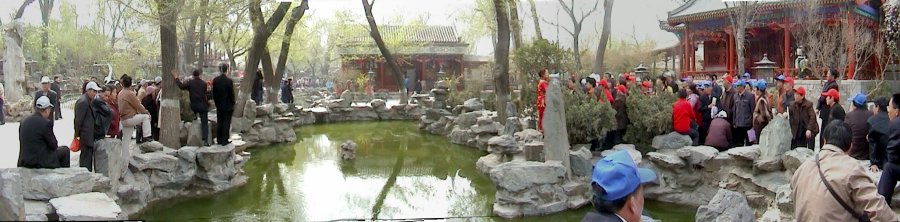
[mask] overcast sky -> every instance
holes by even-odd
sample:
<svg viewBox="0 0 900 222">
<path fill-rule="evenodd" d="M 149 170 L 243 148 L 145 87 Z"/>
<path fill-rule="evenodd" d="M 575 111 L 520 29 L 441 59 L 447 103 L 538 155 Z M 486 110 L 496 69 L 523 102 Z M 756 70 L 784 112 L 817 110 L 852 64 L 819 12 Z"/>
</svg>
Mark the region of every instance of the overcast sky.
<svg viewBox="0 0 900 222">
<path fill-rule="evenodd" d="M 667 12 L 677 7 L 673 0 L 619 0 L 614 2 L 612 18 L 612 37 L 632 39 L 632 35 L 639 39 L 651 39 L 657 42 L 657 46 L 674 44 L 677 39 L 674 35 L 659 29 L 658 20 L 665 20 Z M 380 23 L 400 15 L 407 19 L 429 13 L 427 24 L 438 25 L 454 25 L 460 33 L 469 25 L 453 18 L 459 14 L 473 9 L 475 0 L 376 0 L 373 12 Z M 311 18 L 324 19 L 331 17 L 337 10 L 348 10 L 357 15 L 363 15 L 361 3 L 357 0 L 310 0 Z M 550 21 L 558 21 L 561 24 L 571 28 L 571 21 L 555 0 L 535 0 L 539 16 Z M 590 43 L 593 45 L 581 46 L 587 49 L 595 49 L 601 26 L 602 15 L 602 1 L 600 9 L 586 20 L 581 34 L 582 44 Z M 78 13 L 78 25 L 91 24 L 97 11 L 96 1 L 92 0 L 57 0 L 73 3 Z M 558 40 L 565 46 L 571 46 L 571 36 L 563 30 L 542 21 L 541 26 L 544 38 L 551 40 Z M 533 22 L 527 0 L 521 0 L 519 13 L 526 39 L 534 36 Z M 0 0 L 0 12 L 5 12 L 2 17 L 4 22 L 8 22 L 23 0 Z M 40 24 L 40 12 L 37 2 L 27 8 L 23 17 L 28 23 Z M 490 41 L 486 38 L 476 43 L 476 54 L 486 55 L 492 52 Z M 594 0 L 574 0 L 576 5 L 576 14 L 580 14 L 581 10 L 592 8 Z M 50 16 L 58 18 L 58 3 Z M 276 4 L 274 0 L 267 0 L 263 4 Z M 363 22 L 365 17 L 360 17 L 358 21 Z"/>
</svg>

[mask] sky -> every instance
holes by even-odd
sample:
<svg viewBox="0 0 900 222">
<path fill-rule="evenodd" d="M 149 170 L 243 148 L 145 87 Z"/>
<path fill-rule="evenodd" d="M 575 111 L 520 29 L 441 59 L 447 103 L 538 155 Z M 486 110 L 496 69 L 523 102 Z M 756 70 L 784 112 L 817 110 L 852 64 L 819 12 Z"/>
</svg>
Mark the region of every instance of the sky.
<svg viewBox="0 0 900 222">
<path fill-rule="evenodd" d="M 673 34 L 659 29 L 658 21 L 666 19 L 667 12 L 677 7 L 673 0 L 617 0 L 613 4 L 611 35 L 613 39 L 650 39 L 655 41 L 658 47 L 675 45 L 677 39 Z M 467 23 L 458 21 L 455 17 L 474 8 L 475 0 L 376 0 L 373 11 L 377 21 L 382 23 L 399 16 L 410 19 L 428 13 L 426 24 L 435 25 L 453 25 L 459 34 L 468 27 Z M 364 22 L 362 6 L 359 0 L 309 0 L 310 19 L 328 19 L 338 10 L 348 10 L 359 17 L 358 21 Z M 539 17 L 571 28 L 571 22 L 556 0 L 535 0 Z M 601 2 L 598 11 L 586 19 L 580 39 L 584 49 L 595 49 L 603 16 Z M 96 0 L 56 0 L 70 2 L 75 5 L 78 16 L 77 24 L 84 26 L 92 24 L 97 11 Z M 572 37 L 562 29 L 542 21 L 541 25 L 543 37 L 551 41 L 558 40 L 564 47 L 571 47 Z M 527 0 L 519 0 L 519 12 L 524 38 L 529 39 L 535 36 L 532 18 Z M 0 16 L 3 22 L 8 22 L 23 0 L 1 0 L 5 3 L 0 5 Z M 36 2 L 26 8 L 23 18 L 27 23 L 40 24 L 40 11 Z M 484 38 L 474 44 L 474 54 L 490 55 L 492 51 L 490 38 Z M 580 14 L 582 10 L 591 8 L 595 0 L 574 0 L 576 5 L 576 14 Z M 58 19 L 58 3 L 50 16 Z M 277 0 L 264 0 L 264 4 L 275 5 Z"/>
</svg>

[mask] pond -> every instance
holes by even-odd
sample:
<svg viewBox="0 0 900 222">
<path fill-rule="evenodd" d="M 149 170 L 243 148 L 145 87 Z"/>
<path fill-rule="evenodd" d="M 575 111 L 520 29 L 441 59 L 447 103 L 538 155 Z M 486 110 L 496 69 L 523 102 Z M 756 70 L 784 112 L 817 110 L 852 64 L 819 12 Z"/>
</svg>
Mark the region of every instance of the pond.
<svg viewBox="0 0 900 222">
<path fill-rule="evenodd" d="M 292 144 L 256 148 L 250 150 L 252 157 L 243 167 L 249 178 L 245 186 L 211 196 L 179 199 L 158 202 L 133 218 L 151 221 L 319 221 L 387 219 L 459 219 L 467 221 L 506 221 L 491 215 L 495 189 L 491 181 L 475 168 L 475 163 L 484 153 L 476 149 L 452 144 L 444 137 L 420 133 L 415 122 L 355 122 L 349 123 L 305 126 L 297 129 L 298 141 Z M 696 208 L 655 202 L 647 200 L 647 211 L 652 217 L 668 221 L 691 221 Z M 578 210 L 540 217 L 528 217 L 523 221 L 578 221 L 590 208 L 584 207 Z M 342 162 L 339 157 L 339 144 L 347 140 L 353 140 L 358 144 L 357 159 L 351 162 Z"/>
</svg>

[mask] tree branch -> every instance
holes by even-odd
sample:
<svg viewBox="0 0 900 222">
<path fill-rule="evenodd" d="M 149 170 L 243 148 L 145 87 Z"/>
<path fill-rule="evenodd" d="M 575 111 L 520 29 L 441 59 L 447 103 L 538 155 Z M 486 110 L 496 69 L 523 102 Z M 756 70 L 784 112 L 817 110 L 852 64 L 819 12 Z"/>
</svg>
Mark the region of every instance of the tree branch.
<svg viewBox="0 0 900 222">
<path fill-rule="evenodd" d="M 566 27 L 550 21 L 542 17 L 541 20 L 546 23 L 552 25 L 556 27 L 561 28 L 568 33 L 573 36 L 575 35 L 573 31 L 572 31 Z"/>
</svg>

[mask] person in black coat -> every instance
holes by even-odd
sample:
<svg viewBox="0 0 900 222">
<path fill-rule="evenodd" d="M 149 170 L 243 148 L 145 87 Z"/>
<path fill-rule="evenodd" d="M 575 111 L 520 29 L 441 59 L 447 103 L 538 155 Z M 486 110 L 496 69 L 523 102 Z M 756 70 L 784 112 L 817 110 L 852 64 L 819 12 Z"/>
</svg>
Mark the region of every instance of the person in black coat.
<svg viewBox="0 0 900 222">
<path fill-rule="evenodd" d="M 712 121 L 712 115 L 711 111 L 712 105 L 712 99 L 711 94 L 713 90 L 711 85 L 706 83 L 702 83 L 698 85 L 698 89 L 700 92 L 700 97 L 699 95 L 697 110 L 696 110 L 701 117 L 701 122 L 699 126 L 700 141 L 706 141 L 706 137 L 710 126 Z"/>
<path fill-rule="evenodd" d="M 58 102 L 59 98 L 59 94 L 55 91 L 51 90 L 51 84 L 52 82 L 49 77 L 45 77 L 47 76 L 41 78 L 42 89 L 34 93 L 34 97 L 33 106 L 36 105 L 37 99 L 43 96 L 47 96 L 50 100 L 52 105 L 59 106 Z M 54 111 L 51 116 L 51 120 L 55 120 L 59 119 L 56 112 Z"/>
<path fill-rule="evenodd" d="M 234 112 L 235 101 L 234 84 L 232 80 L 227 76 L 228 66 L 227 64 L 221 63 L 219 67 L 221 74 L 213 80 L 212 91 L 213 98 L 217 109 L 217 143 L 223 146 L 229 144 L 231 120 Z"/>
<path fill-rule="evenodd" d="M 826 104 L 825 97 L 820 96 L 816 105 L 816 109 L 823 124 L 821 126 L 820 132 L 824 132 L 825 123 L 831 122 L 828 120 L 831 113 L 830 108 L 832 107 Z M 837 75 L 837 70 L 832 68 L 828 70 L 825 77 L 826 81 L 823 85 L 822 89 L 822 93 L 827 93 L 830 89 L 839 90 L 838 85 L 835 80 L 835 75 Z M 823 139 L 825 138 L 820 138 L 820 144 L 824 144 Z"/>
<path fill-rule="evenodd" d="M 870 127 L 867 135 L 870 161 L 871 166 L 869 167 L 874 171 L 877 169 L 884 169 L 886 147 L 888 142 L 888 137 L 890 132 L 889 127 L 889 119 L 887 111 L 888 105 L 888 99 L 885 97 L 879 97 L 874 102 L 875 104 L 874 115 L 868 118 L 867 123 Z"/>
<path fill-rule="evenodd" d="M 95 82 L 90 82 L 86 87 L 86 92 L 75 102 L 75 111 L 74 126 L 76 138 L 79 140 L 79 146 L 81 151 L 79 163 L 79 166 L 87 168 L 89 171 L 93 171 L 93 160 L 95 132 L 96 128 L 95 123 L 96 119 L 94 114 L 93 101 L 97 94 L 97 92 L 101 90 Z"/>
<path fill-rule="evenodd" d="M 68 147 L 58 147 L 58 141 L 53 131 L 54 123 L 51 119 L 54 107 L 48 97 L 39 97 L 36 103 L 36 113 L 23 119 L 19 127 L 19 134 L 20 150 L 17 165 L 18 167 L 33 168 L 58 168 L 69 167 L 70 163 L 69 158 L 70 155 Z"/>
<path fill-rule="evenodd" d="M 105 138 L 105 134 L 106 135 L 111 124 L 113 112 L 109 105 L 101 98 L 101 94 L 109 92 L 110 87 L 101 87 L 101 91 L 95 96 L 91 103 L 94 114 L 95 120 L 95 124 L 94 141 L 99 140 Z"/>
<path fill-rule="evenodd" d="M 200 77 L 200 71 L 195 69 L 192 73 L 193 78 L 185 83 L 178 80 L 177 73 L 173 69 L 172 74 L 176 84 L 180 89 L 189 91 L 190 108 L 193 112 L 200 117 L 201 125 L 202 139 L 204 142 L 204 146 L 209 146 L 209 134 L 208 119 L 209 105 L 207 97 L 207 85 Z"/>
<path fill-rule="evenodd" d="M 289 104 L 293 103 L 293 97 L 292 90 L 293 92 L 292 82 L 292 78 L 289 78 L 283 82 L 281 89 L 281 102 Z"/>
<path fill-rule="evenodd" d="M 888 141 L 886 147 L 886 161 L 882 170 L 882 174 L 877 189 L 878 193 L 885 197 L 889 198 L 893 196 L 894 191 L 897 181 L 900 180 L 900 93 L 893 94 L 887 110 L 889 119 L 890 119 L 889 128 Z"/>
<path fill-rule="evenodd" d="M 54 110 L 56 120 L 61 119 L 62 119 L 62 115 L 60 103 L 62 91 L 61 90 L 59 76 L 55 76 L 52 83 L 51 84 L 51 90 L 57 93 L 57 97 L 55 101 L 50 102 L 54 105 L 55 111 Z"/>
<path fill-rule="evenodd" d="M 257 70 L 256 74 L 256 78 L 253 83 L 253 88 L 251 93 L 251 97 L 255 102 L 258 106 L 259 105 L 263 102 L 263 77 L 262 72 L 261 70 Z"/>
</svg>

